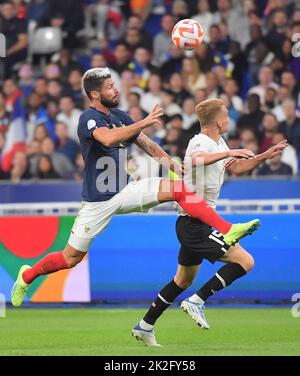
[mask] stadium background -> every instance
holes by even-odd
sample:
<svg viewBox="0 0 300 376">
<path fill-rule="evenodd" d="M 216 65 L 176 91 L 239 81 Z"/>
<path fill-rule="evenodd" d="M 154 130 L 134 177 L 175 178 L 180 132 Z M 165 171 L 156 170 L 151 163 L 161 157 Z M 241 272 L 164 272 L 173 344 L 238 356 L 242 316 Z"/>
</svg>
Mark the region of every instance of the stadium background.
<svg viewBox="0 0 300 376">
<path fill-rule="evenodd" d="M 219 206 L 220 214 L 235 222 L 256 216 L 262 219 L 262 228 L 253 238 L 245 239 L 242 244 L 253 254 L 257 265 L 249 275 L 210 300 L 220 302 L 290 302 L 293 294 L 298 292 L 300 279 L 299 264 L 300 184 L 299 180 L 300 128 L 299 109 L 300 58 L 292 55 L 292 36 L 300 32 L 300 9 L 294 1 L 283 0 L 263 1 L 171 1 L 165 0 L 141 1 L 82 1 L 31 0 L 25 1 L 0 2 L 0 32 L 6 36 L 6 57 L 1 59 L 0 121 L 0 291 L 9 301 L 10 291 L 20 265 L 34 263 L 50 251 L 64 248 L 79 204 L 83 163 L 79 153 L 76 131 L 78 117 L 88 104 L 79 84 L 83 72 L 90 67 L 109 65 L 113 70 L 113 76 L 122 93 L 121 107 L 136 121 L 144 117 L 154 104 L 160 103 L 166 114 L 161 128 L 150 128 L 147 134 L 173 156 L 182 159 L 188 140 L 200 130 L 193 110 L 196 103 L 206 98 L 222 97 L 230 109 L 230 132 L 227 139 L 230 148 L 246 147 L 259 154 L 284 137 L 288 138 L 290 145 L 281 157 L 243 177 L 227 176 Z M 165 205 L 146 215 L 132 215 L 114 218 L 110 227 L 94 243 L 87 259 L 74 269 L 43 277 L 34 282 L 29 294 L 30 302 L 81 302 L 132 303 L 149 302 L 175 272 L 178 247 L 174 226 L 176 214 L 172 205 Z M 198 19 L 205 29 L 206 43 L 195 51 L 184 52 L 171 45 L 170 32 L 176 20 L 191 17 Z M 133 175 L 144 177 L 150 160 L 137 149 L 131 148 L 128 169 Z M 217 267 L 205 263 L 193 287 L 199 286 Z M 151 169 L 152 175 L 159 175 L 162 171 L 154 164 Z"/>
</svg>

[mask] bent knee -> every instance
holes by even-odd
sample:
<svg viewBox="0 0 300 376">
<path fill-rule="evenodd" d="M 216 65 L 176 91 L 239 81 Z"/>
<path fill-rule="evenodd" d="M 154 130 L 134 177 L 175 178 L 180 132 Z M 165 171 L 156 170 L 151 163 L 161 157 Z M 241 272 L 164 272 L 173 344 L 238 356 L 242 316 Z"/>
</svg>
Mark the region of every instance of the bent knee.
<svg viewBox="0 0 300 376">
<path fill-rule="evenodd" d="M 174 281 L 178 287 L 180 287 L 182 289 L 186 289 L 192 285 L 193 281 L 194 280 L 188 279 L 177 277 L 175 275 Z"/>
<path fill-rule="evenodd" d="M 72 268 L 76 266 L 81 260 L 79 260 L 74 258 L 70 258 L 66 261 L 70 269 L 71 268 Z"/>
<path fill-rule="evenodd" d="M 69 268 L 73 268 L 74 267 L 79 263 L 81 262 L 85 255 L 86 254 L 82 252 L 75 255 L 65 254 L 64 257 L 67 264 Z"/>
<path fill-rule="evenodd" d="M 244 268 L 247 273 L 251 271 L 254 268 L 255 264 L 254 257 L 253 259 L 252 255 L 248 254 L 247 257 L 244 258 L 239 262 L 242 267 Z"/>
</svg>

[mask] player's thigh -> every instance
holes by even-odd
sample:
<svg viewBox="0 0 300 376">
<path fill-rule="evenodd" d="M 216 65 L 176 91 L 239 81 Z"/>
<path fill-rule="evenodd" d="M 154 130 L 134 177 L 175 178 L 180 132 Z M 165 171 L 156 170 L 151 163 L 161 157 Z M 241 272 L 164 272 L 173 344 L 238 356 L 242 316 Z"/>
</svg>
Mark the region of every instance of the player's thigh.
<svg viewBox="0 0 300 376">
<path fill-rule="evenodd" d="M 178 264 L 178 265 L 175 277 L 174 276 L 174 281 L 178 286 L 182 288 L 186 288 L 190 286 L 193 282 L 197 274 L 200 267 L 200 265 L 183 266 L 183 265 Z"/>
<path fill-rule="evenodd" d="M 239 263 L 247 272 L 251 270 L 254 266 L 254 260 L 251 254 L 247 252 L 244 248 L 239 245 L 241 244 L 237 244 L 231 247 L 230 247 L 228 251 L 221 257 L 217 260 L 219 261 L 227 263 Z"/>
<path fill-rule="evenodd" d="M 117 195 L 109 200 L 102 202 L 83 202 L 80 210 L 75 220 L 73 225 L 68 243 L 72 248 L 78 251 L 83 252 L 87 252 L 90 247 L 93 240 L 98 235 L 107 227 L 111 220 L 114 215 L 118 211 L 120 204 Z"/>
<path fill-rule="evenodd" d="M 156 177 L 152 178 L 147 178 L 137 181 L 129 183 L 119 194 L 120 208 L 119 206 L 118 214 L 125 214 L 135 212 L 147 212 L 150 208 L 155 206 L 159 204 L 158 198 L 158 194 L 161 180 L 161 178 Z"/>
<path fill-rule="evenodd" d="M 178 264 L 186 266 L 202 264 L 200 263 L 205 259 L 212 263 L 213 263 L 225 254 L 229 248 L 224 242 L 223 235 L 215 231 L 211 231 L 211 227 L 204 223 L 194 218 L 187 216 L 179 216 L 176 222 L 176 235 L 181 245 L 178 257 Z"/>
</svg>

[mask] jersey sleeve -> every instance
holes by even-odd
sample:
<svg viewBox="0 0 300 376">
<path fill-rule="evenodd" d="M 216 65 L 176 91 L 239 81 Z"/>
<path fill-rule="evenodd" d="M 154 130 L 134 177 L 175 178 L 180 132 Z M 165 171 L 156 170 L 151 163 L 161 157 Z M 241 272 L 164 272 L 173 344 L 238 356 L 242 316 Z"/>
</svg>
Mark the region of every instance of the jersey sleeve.
<svg viewBox="0 0 300 376">
<path fill-rule="evenodd" d="M 212 152 L 211 145 L 211 144 L 208 139 L 207 141 L 205 138 L 200 138 L 200 137 L 198 138 L 193 140 L 193 143 L 191 144 L 190 153 L 191 157 L 194 153 L 199 152 L 208 153 Z"/>
<path fill-rule="evenodd" d="M 101 117 L 101 116 L 94 115 L 91 117 L 81 117 L 79 121 L 78 136 L 82 136 L 88 140 L 93 140 L 93 133 L 95 129 L 102 127 L 106 127 L 105 123 Z"/>
</svg>

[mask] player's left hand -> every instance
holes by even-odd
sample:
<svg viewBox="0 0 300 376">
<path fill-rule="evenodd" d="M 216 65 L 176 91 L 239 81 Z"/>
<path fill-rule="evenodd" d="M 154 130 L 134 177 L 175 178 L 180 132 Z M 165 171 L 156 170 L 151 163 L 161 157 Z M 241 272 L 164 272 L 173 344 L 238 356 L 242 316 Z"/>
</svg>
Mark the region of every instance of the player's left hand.
<svg viewBox="0 0 300 376">
<path fill-rule="evenodd" d="M 288 144 L 287 140 L 284 140 L 270 148 L 265 152 L 267 155 L 267 159 L 271 159 L 278 155 L 282 153 L 282 152 L 288 145 Z"/>
</svg>

